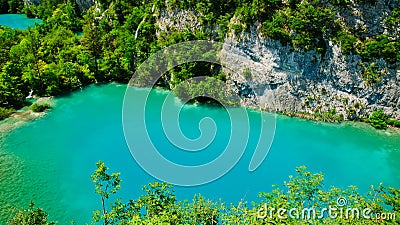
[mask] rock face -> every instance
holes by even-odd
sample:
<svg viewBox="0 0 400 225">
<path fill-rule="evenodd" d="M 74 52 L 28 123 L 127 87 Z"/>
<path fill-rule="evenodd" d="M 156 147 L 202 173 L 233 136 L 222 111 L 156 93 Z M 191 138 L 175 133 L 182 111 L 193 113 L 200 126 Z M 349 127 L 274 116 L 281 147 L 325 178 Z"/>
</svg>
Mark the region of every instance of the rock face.
<svg viewBox="0 0 400 225">
<path fill-rule="evenodd" d="M 375 110 L 381 109 L 392 118 L 400 119 L 400 71 L 394 67 L 386 64 L 384 60 L 378 60 L 377 65 L 386 74 L 380 83 L 372 85 L 367 84 L 362 77 L 363 69 L 360 65 L 361 59 L 360 55 L 346 55 L 342 54 L 340 47 L 332 43 L 329 44 L 326 54 L 322 56 L 314 51 L 302 52 L 295 52 L 290 47 L 282 45 L 279 41 L 271 40 L 262 36 L 256 23 L 247 33 L 243 33 L 238 36 L 232 33 L 225 38 L 225 44 L 221 56 L 223 62 L 228 65 L 225 71 L 229 74 L 228 82 L 236 92 L 242 96 L 242 105 L 250 107 L 259 108 L 270 111 L 297 113 L 322 113 L 334 110 L 336 114 L 342 114 L 344 118 L 351 120 L 360 117 L 366 117 Z M 350 23 L 352 27 L 361 29 L 366 28 L 371 31 L 371 36 L 385 31 L 382 15 L 389 12 L 390 4 L 398 4 L 397 0 L 388 4 L 378 1 L 373 8 L 368 9 L 363 6 L 339 12 L 337 16 L 342 18 L 344 23 Z M 162 32 L 168 32 L 166 28 L 177 30 L 187 28 L 194 29 L 200 25 L 196 18 L 197 13 L 180 11 L 159 13 L 158 24 Z M 179 19 L 183 14 L 187 14 L 186 19 Z"/>
<path fill-rule="evenodd" d="M 279 41 L 270 40 L 261 36 L 255 28 L 240 37 L 232 35 L 225 39 L 225 44 L 223 57 L 225 62 L 229 64 L 230 69 L 238 71 L 229 77 L 230 82 L 235 85 L 238 93 L 243 93 L 243 106 L 257 107 L 267 110 L 281 112 L 307 113 L 324 112 L 334 109 L 337 114 L 342 114 L 345 119 L 353 119 L 359 116 L 367 116 L 376 109 L 382 109 L 392 117 L 400 119 L 400 72 L 393 69 L 388 69 L 387 74 L 379 84 L 369 85 L 361 77 L 362 67 L 358 65 L 361 59 L 358 55 L 346 56 L 342 54 L 339 46 L 330 43 L 328 51 L 324 58 L 313 51 L 302 53 L 292 51 L 289 47 L 281 45 Z M 382 60 L 380 64 L 386 64 Z"/>
<path fill-rule="evenodd" d="M 256 23 L 247 33 L 243 33 L 238 36 L 232 33 L 225 38 L 225 44 L 221 56 L 223 61 L 229 68 L 224 68 L 229 75 L 228 82 L 235 91 L 242 96 L 242 105 L 272 111 L 298 113 L 321 113 L 334 110 L 338 114 L 342 114 L 345 119 L 354 119 L 360 116 L 365 117 L 375 110 L 381 109 L 392 118 L 400 119 L 400 70 L 381 60 L 377 62 L 378 68 L 382 69 L 386 74 L 378 84 L 369 85 L 361 78 L 363 69 L 360 65 L 361 59 L 359 55 L 346 55 L 342 54 L 339 46 L 329 43 L 326 54 L 322 56 L 314 51 L 302 52 L 295 52 L 290 47 L 282 45 L 279 41 L 271 40 L 262 36 Z M 373 4 L 354 4 L 337 12 L 337 19 L 355 32 L 359 31 L 366 37 L 389 32 L 385 27 L 384 18 L 391 13 L 392 9 L 400 4 L 400 0 L 378 0 Z M 157 35 L 161 33 L 186 29 L 193 31 L 201 29 L 200 14 L 194 11 L 173 9 L 168 8 L 154 13 L 157 18 L 156 24 L 158 28 Z M 87 9 L 97 1 L 91 0 L 76 0 L 81 9 Z M 38 4 L 41 0 L 25 0 L 25 4 Z M 218 30 L 217 26 L 207 29 Z M 228 73 L 231 69 L 234 73 Z"/>
<path fill-rule="evenodd" d="M 24 0 L 24 4 L 33 5 L 31 4 L 36 5 L 37 5 L 41 3 L 41 0 Z"/>
<path fill-rule="evenodd" d="M 76 0 L 76 2 L 81 10 L 85 10 L 89 8 L 96 3 L 95 2 L 94 0 Z"/>
<path fill-rule="evenodd" d="M 76 2 L 81 10 L 85 10 L 89 8 L 93 5 L 95 4 L 95 0 L 76 0 Z M 24 4 L 31 5 L 37 5 L 41 4 L 41 0 L 24 0 Z"/>
<path fill-rule="evenodd" d="M 159 14 L 159 19 L 155 22 L 158 27 L 158 31 L 162 33 L 167 33 L 171 31 L 178 30 L 188 29 L 193 32 L 197 31 L 196 30 L 201 28 L 201 23 L 198 21 L 199 13 L 193 11 L 183 10 L 174 10 L 171 9 L 167 10 L 161 10 L 160 12 L 156 12 Z M 156 34 L 160 36 L 160 33 Z"/>
</svg>

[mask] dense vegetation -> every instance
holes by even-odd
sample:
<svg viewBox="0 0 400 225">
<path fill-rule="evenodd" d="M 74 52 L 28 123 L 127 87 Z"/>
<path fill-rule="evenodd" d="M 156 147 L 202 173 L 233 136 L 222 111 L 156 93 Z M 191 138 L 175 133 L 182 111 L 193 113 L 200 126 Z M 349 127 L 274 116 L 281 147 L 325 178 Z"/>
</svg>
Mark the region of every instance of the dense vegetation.
<svg viewBox="0 0 400 225">
<path fill-rule="evenodd" d="M 30 106 L 30 107 L 33 112 L 42 112 L 52 107 L 50 105 L 49 103 L 35 103 Z"/>
<path fill-rule="evenodd" d="M 103 162 L 97 162 L 97 169 L 91 177 L 95 185 L 95 190 L 101 200 L 101 208 L 93 212 L 93 222 L 105 224 L 192 224 L 293 224 L 398 224 L 400 220 L 399 216 L 400 208 L 400 189 L 388 188 L 382 186 L 372 187 L 370 192 L 365 196 L 359 194 L 356 187 L 352 186 L 346 189 L 341 189 L 333 187 L 328 188 L 324 186 L 324 179 L 321 173 L 310 173 L 304 166 L 296 168 L 296 176 L 290 176 L 289 181 L 285 182 L 283 187 L 276 187 L 272 191 L 259 194 L 259 201 L 250 203 L 242 201 L 237 204 L 227 204 L 221 201 L 217 202 L 205 199 L 202 195 L 197 195 L 190 201 L 177 201 L 171 184 L 155 182 L 143 187 L 144 194 L 137 199 L 124 203 L 119 199 L 113 202 L 109 200 L 109 196 L 116 193 L 120 189 L 121 181 L 118 173 L 109 173 Z M 10 220 L 9 224 L 42 225 L 54 224 L 49 221 L 47 213 L 40 208 L 35 208 L 32 202 L 30 208 L 25 210 L 17 210 L 14 217 Z M 298 210 L 298 214 L 285 212 L 278 215 L 278 208 L 289 210 L 294 209 Z M 315 218 L 313 213 L 306 213 L 305 209 L 315 208 Z M 321 210 L 330 206 L 336 210 L 330 212 Z M 367 213 L 368 219 L 362 216 L 363 212 Z M 360 214 L 355 211 L 348 211 L 358 209 Z M 370 212 L 362 211 L 370 208 Z M 318 218 L 322 213 L 324 217 Z M 295 218 L 288 217 L 292 214 Z"/>
<path fill-rule="evenodd" d="M 109 0 L 99 0 L 97 6 L 82 8 L 74 1 L 42 0 L 40 4 L 26 4 L 18 0 L 0 0 L 0 13 L 25 13 L 29 16 L 42 18 L 43 23 L 25 31 L 11 29 L 7 27 L 0 27 L 0 120 L 26 104 L 25 96 L 32 90 L 35 96 L 55 96 L 97 82 L 128 82 L 137 67 L 153 53 L 166 46 L 189 40 L 209 40 L 222 41 L 228 33 L 248 31 L 253 25 L 258 25 L 263 35 L 289 46 L 295 51 L 303 52 L 313 50 L 322 56 L 326 53 L 329 40 L 339 44 L 344 54 L 358 54 L 362 57 L 363 77 L 368 84 L 373 85 L 380 82 L 385 74 L 384 68 L 379 67 L 377 61 L 384 60 L 389 67 L 397 67 L 400 60 L 400 43 L 399 39 L 400 7 L 394 8 L 384 21 L 390 32 L 370 36 L 367 30 L 355 30 L 337 18 L 338 12 L 352 6 L 353 2 L 359 5 L 375 4 L 374 0 L 325 0 L 287 0 L 199 0 L 168 1 L 152 0 L 141 1 Z M 376 213 L 388 212 L 397 214 L 395 221 L 379 220 L 379 223 L 399 223 L 400 190 L 381 186 L 372 188 L 369 196 L 361 196 L 354 186 L 344 190 L 336 188 L 325 189 L 322 174 L 312 174 L 301 167 L 296 170 L 297 175 L 284 184 L 284 188 L 277 188 L 270 192 L 260 194 L 260 201 L 252 204 L 245 202 L 231 205 L 221 202 L 210 201 L 199 195 L 191 201 L 176 201 L 172 185 L 156 182 L 143 188 L 145 194 L 138 199 L 125 203 L 121 201 L 109 202 L 109 196 L 117 192 L 121 184 L 118 174 L 108 174 L 104 163 L 98 163 L 98 168 L 92 177 L 101 200 L 101 209 L 94 213 L 93 220 L 109 224 L 278 224 L 284 222 L 290 224 L 377 224 L 376 219 L 364 220 L 338 218 L 334 219 L 309 220 L 283 219 L 268 216 L 263 219 L 257 219 L 257 211 L 267 203 L 270 208 L 296 208 L 300 210 L 305 207 L 315 206 L 321 209 L 329 204 L 336 206 L 337 197 L 344 196 L 348 199 L 347 206 L 353 208 L 370 208 Z M 195 76 L 210 76 L 224 81 L 226 77 L 216 64 L 197 62 L 179 66 L 168 72 L 157 85 L 172 89 L 182 81 Z M 166 27 L 163 31 L 155 22 L 163 9 L 192 10 L 198 12 L 199 29 Z M 17 211 L 10 224 L 52 224 L 43 210 L 32 203 L 29 209 Z M 388 118 L 381 109 L 371 114 L 368 120 L 374 127 L 400 126 L 399 122 Z M 200 94 L 214 84 L 210 78 L 189 89 L 176 89 L 177 94 L 189 99 Z M 343 119 L 332 110 L 317 116 L 327 121 L 339 121 Z M 44 111 L 48 105 L 33 105 L 33 111 Z M 219 97 L 224 93 L 212 93 Z"/>
<path fill-rule="evenodd" d="M 400 121 L 391 119 L 389 119 L 388 115 L 387 115 L 382 111 L 384 110 L 377 110 L 373 112 L 368 119 L 368 121 L 372 126 L 378 129 L 383 129 L 387 128 L 388 125 L 395 127 L 400 127 Z"/>
<path fill-rule="evenodd" d="M 327 50 L 329 41 L 339 44 L 345 54 L 359 54 L 364 62 L 360 64 L 364 69 L 363 77 L 370 86 L 380 82 L 386 74 L 385 70 L 377 61 L 384 60 L 388 67 L 397 67 L 400 57 L 399 27 L 400 7 L 394 8 L 383 22 L 390 32 L 371 35 L 364 29 L 355 30 L 338 17 L 338 13 L 353 7 L 373 5 L 376 1 L 358 0 L 354 2 L 345 0 L 331 0 L 327 1 L 311 0 L 298 1 L 294 0 L 285 1 L 279 0 L 234 0 L 168 1 L 152 0 L 144 1 L 100 0 L 93 7 L 80 6 L 75 1 L 43 0 L 37 5 L 34 0 L 25 4 L 16 0 L 0 0 L 2 12 L 22 13 L 41 18 L 44 23 L 26 31 L 15 30 L 0 26 L 0 106 L 1 119 L 5 117 L 14 109 L 18 109 L 25 105 L 25 98 L 31 90 L 35 96 L 52 96 L 71 91 L 91 83 L 116 81 L 126 83 L 132 76 L 136 68 L 153 53 L 165 46 L 184 41 L 196 39 L 222 41 L 228 33 L 248 31 L 252 25 L 257 25 L 265 36 L 275 39 L 299 52 L 314 50 L 323 57 Z M 219 66 L 208 63 L 193 62 L 175 68 L 163 76 L 157 85 L 168 88 L 174 88 L 180 81 L 197 76 L 211 76 L 224 81 L 227 76 L 221 72 Z M 193 29 L 189 26 L 181 28 L 156 23 L 163 10 L 173 11 L 177 9 L 195 11 L 199 27 Z M 342 119 L 329 112 L 319 117 L 337 121 Z"/>
</svg>

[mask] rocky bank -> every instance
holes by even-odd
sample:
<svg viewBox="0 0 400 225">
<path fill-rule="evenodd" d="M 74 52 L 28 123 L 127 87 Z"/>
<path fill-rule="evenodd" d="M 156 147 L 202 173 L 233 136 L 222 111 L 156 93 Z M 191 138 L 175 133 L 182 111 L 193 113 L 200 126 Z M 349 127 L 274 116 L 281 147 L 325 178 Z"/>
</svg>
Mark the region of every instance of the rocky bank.
<svg viewBox="0 0 400 225">
<path fill-rule="evenodd" d="M 225 43 L 222 60 L 230 65 L 231 69 L 242 72 L 229 75 L 228 82 L 243 98 L 242 103 L 245 106 L 280 112 L 299 114 L 304 113 L 308 114 L 321 113 L 334 110 L 336 114 L 343 115 L 344 119 L 356 119 L 360 117 L 366 117 L 375 110 L 381 109 L 392 118 L 400 119 L 400 71 L 398 65 L 389 65 L 383 60 L 378 59 L 376 63 L 378 68 L 385 74 L 380 82 L 376 84 L 367 84 L 362 77 L 363 68 L 360 63 L 362 63 L 360 55 L 346 55 L 341 52 L 341 47 L 326 39 L 328 48 L 324 56 L 314 51 L 296 52 L 292 48 L 283 45 L 278 41 L 269 39 L 261 35 L 260 24 L 255 23 L 248 32 L 237 34 L 232 32 L 225 37 Z M 337 19 L 355 32 L 365 33 L 365 38 L 375 35 L 390 32 L 385 25 L 384 18 L 391 13 L 392 9 L 400 5 L 400 0 L 378 0 L 373 4 L 353 4 L 338 11 L 336 15 Z M 153 6 L 153 12 L 156 19 L 157 33 L 188 29 L 192 30 L 201 29 L 200 14 L 194 11 L 186 10 L 179 10 L 168 8 L 154 12 Z M 93 0 L 77 0 L 80 7 L 84 9 L 94 4 Z M 25 0 L 37 3 L 38 0 Z M 210 29 L 218 30 L 218 26 Z M 399 26 L 396 32 L 400 31 Z"/>
<path fill-rule="evenodd" d="M 381 67 L 386 69 L 386 74 L 380 83 L 372 85 L 366 83 L 362 77 L 361 57 L 357 55 L 347 55 L 342 54 L 339 46 L 329 43 L 329 48 L 324 58 L 313 50 L 304 53 L 294 52 L 290 47 L 282 46 L 280 42 L 268 39 L 261 36 L 257 29 L 252 29 L 250 33 L 246 33 L 239 36 L 231 35 L 225 39 L 226 60 L 234 68 L 245 73 L 237 73 L 230 77 L 230 83 L 236 86 L 237 91 L 244 97 L 243 104 L 252 107 L 259 107 L 263 109 L 280 112 L 307 113 L 325 112 L 334 109 L 337 114 L 342 114 L 345 119 L 354 119 L 358 117 L 365 117 L 375 110 L 382 109 L 389 115 L 394 118 L 400 119 L 400 71 L 395 68 L 388 68 L 383 60 L 379 61 Z M 241 58 L 249 59 L 251 64 Z"/>
<path fill-rule="evenodd" d="M 236 34 L 232 32 L 225 37 L 225 43 L 222 53 L 222 61 L 229 64 L 229 69 L 242 72 L 230 74 L 227 82 L 243 97 L 242 104 L 249 107 L 259 108 L 270 111 L 299 114 L 306 113 L 306 114 L 323 113 L 329 110 L 350 120 L 360 117 L 368 117 L 373 110 L 381 109 L 392 118 L 400 119 L 400 71 L 398 65 L 389 65 L 384 60 L 378 59 L 376 65 L 384 74 L 382 81 L 376 84 L 368 84 L 362 77 L 361 57 L 357 55 L 344 55 L 339 46 L 326 39 L 328 48 L 324 56 L 314 51 L 296 52 L 290 47 L 282 45 L 279 41 L 273 40 L 262 36 L 259 28 L 260 24 L 255 23 L 248 32 Z M 399 5 L 399 1 L 387 1 L 379 0 L 371 7 L 363 4 L 341 10 L 335 16 L 343 23 L 355 30 L 367 29 L 369 36 L 387 32 L 384 22 L 384 17 L 391 12 L 392 8 Z M 159 32 L 168 32 L 168 30 L 195 29 L 201 26 L 198 20 L 198 13 L 190 11 L 167 9 L 156 14 Z"/>
</svg>

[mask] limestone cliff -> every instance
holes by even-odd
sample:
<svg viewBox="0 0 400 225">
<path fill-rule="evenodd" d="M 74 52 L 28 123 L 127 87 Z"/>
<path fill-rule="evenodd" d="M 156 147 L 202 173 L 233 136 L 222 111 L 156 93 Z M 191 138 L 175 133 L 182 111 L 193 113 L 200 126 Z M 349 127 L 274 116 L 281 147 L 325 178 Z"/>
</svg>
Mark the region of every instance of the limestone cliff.
<svg viewBox="0 0 400 225">
<path fill-rule="evenodd" d="M 393 118 L 400 119 L 400 71 L 397 64 L 389 64 L 382 59 L 377 59 L 376 66 L 385 74 L 380 82 L 375 84 L 368 84 L 362 77 L 363 68 L 360 63 L 362 58 L 358 55 L 343 54 L 340 47 L 326 39 L 328 48 L 324 56 L 314 51 L 296 52 L 290 47 L 283 45 L 278 41 L 263 37 L 259 29 L 259 24 L 255 23 L 248 32 L 237 34 L 231 32 L 225 39 L 225 46 L 223 50 L 223 60 L 240 73 L 234 73 L 229 76 L 228 82 L 243 98 L 242 105 L 273 111 L 310 114 L 323 113 L 333 109 L 337 115 L 342 114 L 345 119 L 355 119 L 359 117 L 366 117 L 375 110 L 380 109 Z M 339 20 L 355 31 L 363 30 L 367 36 L 390 32 L 385 27 L 383 18 L 399 5 L 399 1 L 387 1 L 379 0 L 371 7 L 363 4 L 341 10 L 335 15 Z M 201 26 L 197 19 L 198 15 L 196 12 L 177 10 L 164 10 L 157 14 L 157 25 L 160 32 L 166 32 L 170 29 L 180 30 L 188 28 L 195 29 Z"/>
<path fill-rule="evenodd" d="M 384 74 L 380 82 L 371 84 L 364 80 L 362 74 L 365 69 L 360 55 L 342 53 L 341 47 L 334 43 L 329 38 L 325 39 L 327 49 L 323 54 L 313 51 L 296 51 L 291 47 L 284 45 L 279 41 L 270 39 L 262 35 L 260 29 L 260 24 L 256 22 L 247 32 L 237 33 L 231 31 L 223 38 L 226 45 L 223 50 L 222 60 L 229 64 L 237 73 L 228 74 L 228 82 L 243 98 L 242 105 L 280 112 L 316 114 L 317 113 L 332 112 L 343 115 L 344 119 L 355 119 L 359 117 L 366 117 L 375 110 L 381 109 L 392 118 L 400 119 L 400 79 L 399 62 L 389 64 L 383 59 L 377 58 L 375 62 L 377 70 Z M 396 29 L 388 29 L 384 19 L 393 12 L 391 11 L 400 5 L 400 0 L 375 0 L 373 4 L 357 3 L 351 0 L 349 5 L 340 8 L 336 13 L 335 18 L 351 33 L 357 33 L 364 39 L 380 34 L 390 33 L 398 39 L 400 28 L 397 23 Z M 188 29 L 194 32 L 199 29 L 205 29 L 212 30 L 213 35 L 218 36 L 218 27 L 214 25 L 203 26 L 201 19 L 201 13 L 191 10 L 182 10 L 170 8 L 154 10 L 154 4 L 152 11 L 157 29 L 157 35 L 166 32 Z M 76 0 L 81 8 L 87 8 L 94 4 L 95 0 Z M 40 0 L 25 0 L 37 3 Z M 136 30 L 136 38 L 140 26 Z M 230 22 L 235 22 L 234 16 Z"/>
<path fill-rule="evenodd" d="M 386 68 L 386 74 L 380 83 L 372 85 L 366 83 L 361 75 L 363 69 L 359 64 L 361 58 L 357 55 L 343 55 L 339 46 L 329 43 L 329 49 L 323 58 L 313 50 L 303 53 L 293 52 L 291 48 L 281 45 L 279 41 L 275 41 L 261 37 L 255 28 L 251 32 L 238 37 L 233 35 L 225 39 L 228 54 L 225 54 L 226 60 L 240 72 L 248 69 L 245 76 L 237 74 L 230 77 L 231 83 L 237 85 L 239 93 L 245 93 L 243 104 L 248 106 L 259 107 L 268 110 L 283 112 L 307 113 L 324 112 L 335 108 L 336 113 L 344 115 L 345 119 L 353 119 L 358 116 L 366 116 L 376 109 L 382 109 L 389 115 L 395 118 L 400 118 L 400 71 L 393 68 L 388 68 L 385 62 L 381 59 L 380 68 Z M 254 63 L 243 63 L 242 57 L 249 59 Z"/>
</svg>

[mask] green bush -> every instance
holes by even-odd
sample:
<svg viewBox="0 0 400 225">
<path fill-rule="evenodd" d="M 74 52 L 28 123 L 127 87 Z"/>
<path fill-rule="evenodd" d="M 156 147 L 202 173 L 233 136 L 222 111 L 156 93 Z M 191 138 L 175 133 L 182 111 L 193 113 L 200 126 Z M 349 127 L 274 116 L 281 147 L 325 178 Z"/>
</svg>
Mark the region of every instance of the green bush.
<svg viewBox="0 0 400 225">
<path fill-rule="evenodd" d="M 33 112 L 42 112 L 50 108 L 51 108 L 50 104 L 46 103 L 34 103 L 34 104 L 30 106 L 32 107 L 30 107 Z"/>
<path fill-rule="evenodd" d="M 358 40 L 354 35 L 345 31 L 339 31 L 337 35 L 334 39 L 335 42 L 340 44 L 341 49 L 344 54 L 356 54 L 357 52 L 356 44 Z"/>
<path fill-rule="evenodd" d="M 360 55 L 362 56 L 363 60 L 370 60 L 373 58 L 382 58 L 386 60 L 387 62 L 392 63 L 396 63 L 399 59 L 400 61 L 400 43 L 396 40 L 392 39 L 392 38 L 385 34 L 382 34 L 370 39 L 366 40 L 364 44 L 360 50 Z"/>
<path fill-rule="evenodd" d="M 388 28 L 389 34 L 394 35 L 396 34 L 396 29 L 397 31 L 398 24 L 400 24 L 400 6 L 396 7 L 398 8 L 393 9 L 392 14 L 388 16 L 385 20 L 385 22 Z"/>
<path fill-rule="evenodd" d="M 393 120 L 388 119 L 390 120 L 387 120 L 387 124 L 394 127 L 399 127 L 400 129 L 400 121 L 398 120 L 392 119 Z"/>
<path fill-rule="evenodd" d="M 384 113 L 382 109 L 380 109 L 375 111 L 370 115 L 370 116 L 368 120 L 369 123 L 375 128 L 379 129 L 383 129 L 387 128 L 387 124 L 388 116 Z"/>
<path fill-rule="evenodd" d="M 364 80 L 365 80 L 368 85 L 372 85 L 378 83 L 382 81 L 382 78 L 384 74 L 380 71 L 379 72 L 378 68 L 375 63 L 371 63 L 368 67 L 365 68 L 362 75 Z"/>
<path fill-rule="evenodd" d="M 287 26 L 288 26 L 288 21 L 290 16 L 288 15 L 284 12 L 278 12 L 273 15 L 273 19 L 270 21 L 265 21 L 263 24 L 262 30 L 263 34 L 271 38 L 272 39 L 278 40 L 284 45 L 288 44 L 289 42 L 291 45 L 291 39 L 289 30 Z"/>
<path fill-rule="evenodd" d="M 323 120 L 321 121 L 330 122 L 340 122 L 344 120 L 344 118 L 343 114 L 337 114 L 336 110 L 334 109 L 329 109 L 328 111 L 324 112 L 318 112 L 313 114 L 314 119 Z"/>
<path fill-rule="evenodd" d="M 184 101 L 203 103 L 220 104 L 234 106 L 239 104 L 239 99 L 232 93 L 227 89 L 225 83 L 222 81 L 212 77 L 207 77 L 203 80 L 192 81 L 182 83 L 173 90 L 176 95 Z"/>
<path fill-rule="evenodd" d="M 8 109 L 0 107 L 0 120 L 1 120 L 5 119 L 11 115 L 14 111 L 13 109 Z"/>
<path fill-rule="evenodd" d="M 324 40 L 324 35 L 331 33 L 336 29 L 336 24 L 332 22 L 334 19 L 335 12 L 332 9 L 321 4 L 317 2 L 311 2 L 303 1 L 297 5 L 298 10 L 292 11 L 288 20 L 288 25 L 292 33 L 293 38 L 292 41 L 294 47 L 308 51 L 309 50 L 315 50 L 320 54 L 324 55 L 327 46 Z"/>
</svg>

